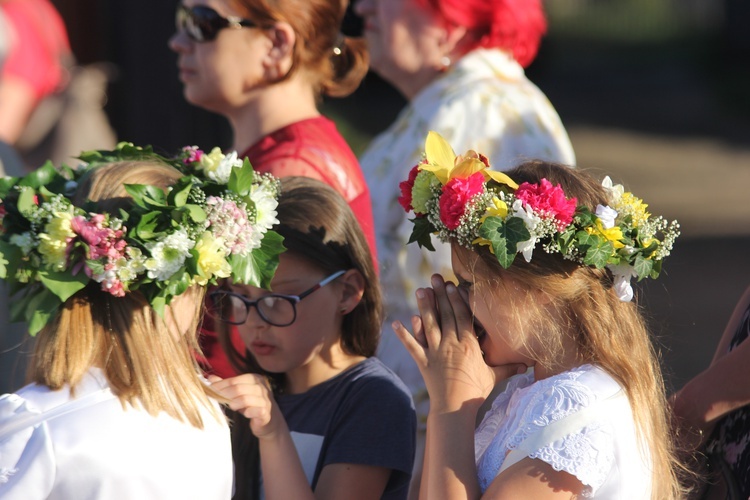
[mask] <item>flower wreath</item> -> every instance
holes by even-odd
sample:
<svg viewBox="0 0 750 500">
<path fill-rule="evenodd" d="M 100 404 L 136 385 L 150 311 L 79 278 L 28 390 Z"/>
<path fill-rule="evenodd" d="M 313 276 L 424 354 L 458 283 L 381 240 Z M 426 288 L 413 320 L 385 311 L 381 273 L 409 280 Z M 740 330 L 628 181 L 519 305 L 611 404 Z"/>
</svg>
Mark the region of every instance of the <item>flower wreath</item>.
<svg viewBox="0 0 750 500">
<path fill-rule="evenodd" d="M 0 278 L 5 279 L 18 299 L 11 304 L 11 320 L 27 321 L 32 337 L 52 319 L 57 309 L 70 297 L 93 281 L 101 284 L 101 290 L 119 298 L 137 289 L 162 316 L 164 307 L 193 284 L 205 285 L 227 277 L 242 283 L 267 288 L 278 264 L 278 256 L 284 249 L 281 236 L 270 229 L 275 225 L 280 183 L 272 175 L 255 173 L 247 159 L 239 160 L 235 152 L 224 155 L 218 147 L 206 154 L 195 146 L 183 148 L 176 157 L 163 157 L 150 148 L 120 142 L 114 151 L 87 151 L 79 157 L 84 163 L 76 169 L 65 166 L 56 169 L 50 162 L 22 178 L 7 177 L 0 179 Z M 124 187 L 133 200 L 133 207 L 115 214 L 98 212 L 95 203 L 89 202 L 81 209 L 70 202 L 82 177 L 98 165 L 125 160 L 149 160 L 166 163 L 185 174 L 165 192 L 155 186 L 128 184 Z"/>
<path fill-rule="evenodd" d="M 631 301 L 633 296 L 630 278 L 657 278 L 661 270 L 663 259 L 668 256 L 679 233 L 679 224 L 675 221 L 669 223 L 660 216 L 653 217 L 646 211 L 647 205 L 606 177 L 602 183 L 611 197 L 608 206 L 599 205 L 593 214 L 586 206 L 578 205 L 576 198 L 567 198 L 561 187 L 543 179 L 537 184 L 523 183 L 519 186 L 506 174 L 491 170 L 487 158 L 473 151 L 457 157 L 443 137 L 434 132 L 429 132 L 425 146 L 425 159 L 411 170 L 408 180 L 401 182 L 399 202 L 407 212 L 414 211 L 414 226 L 409 243 L 415 242 L 432 251 L 431 235 L 435 234 L 443 242 L 454 240 L 463 246 L 487 245 L 503 268 L 510 268 L 518 252 L 530 263 L 535 247 L 540 246 L 546 253 L 559 253 L 565 258 L 583 265 L 610 269 L 615 279 L 615 291 L 622 301 Z"/>
</svg>

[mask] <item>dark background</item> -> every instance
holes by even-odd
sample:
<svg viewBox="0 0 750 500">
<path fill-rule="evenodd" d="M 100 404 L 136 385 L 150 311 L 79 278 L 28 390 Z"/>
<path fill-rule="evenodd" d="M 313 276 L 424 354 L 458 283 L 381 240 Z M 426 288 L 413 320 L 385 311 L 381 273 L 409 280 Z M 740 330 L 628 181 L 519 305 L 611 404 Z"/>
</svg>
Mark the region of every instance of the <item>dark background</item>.
<svg viewBox="0 0 750 500">
<path fill-rule="evenodd" d="M 527 75 L 548 95 L 568 129 L 580 166 L 607 173 L 648 202 L 653 211 L 681 221 L 683 232 L 660 280 L 640 286 L 640 300 L 662 352 L 669 386 L 678 387 L 706 366 L 736 300 L 750 281 L 750 203 L 747 195 L 750 184 L 750 1 L 734 0 L 546 0 L 550 28 L 536 61 L 527 70 Z M 174 1 L 132 0 L 53 0 L 66 21 L 73 49 L 80 64 L 107 62 L 112 76 L 106 110 L 119 139 L 174 150 L 186 144 L 230 146 L 230 130 L 223 119 L 188 105 L 183 99 L 175 65 L 176 57 L 166 45 L 174 29 Z M 345 99 L 323 102 L 322 111 L 335 119 L 356 153 L 360 153 L 372 136 L 390 123 L 404 104 L 402 97 L 376 76 L 370 73 L 357 92 Z M 342 31 L 351 35 L 359 31 L 358 19 L 349 15 Z"/>
</svg>

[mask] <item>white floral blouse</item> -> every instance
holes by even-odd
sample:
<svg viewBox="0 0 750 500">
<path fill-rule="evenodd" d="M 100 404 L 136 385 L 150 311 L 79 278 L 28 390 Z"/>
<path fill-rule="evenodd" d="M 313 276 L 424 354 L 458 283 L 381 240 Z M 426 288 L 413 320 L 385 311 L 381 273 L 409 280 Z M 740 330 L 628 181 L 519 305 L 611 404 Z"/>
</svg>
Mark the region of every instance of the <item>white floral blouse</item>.
<svg viewBox="0 0 750 500">
<path fill-rule="evenodd" d="M 395 318 L 410 326 L 409 317 L 416 312 L 414 289 L 429 285 L 429 278 L 434 272 L 452 276 L 449 247 L 434 240 L 437 252 L 422 250 L 416 244 L 406 245 L 412 228 L 403 209 L 396 201 L 400 193 L 398 184 L 407 178 L 410 170 L 421 158 L 428 131 L 433 130 L 441 134 L 459 155 L 471 148 L 487 156 L 495 169 L 507 170 L 525 159 L 539 158 L 574 165 L 575 157 L 569 138 L 556 112 L 544 94 L 526 78 L 522 67 L 508 54 L 499 50 L 478 49 L 466 55 L 450 70 L 420 92 L 387 130 L 375 138 L 361 158 L 360 162 L 371 191 L 379 261 L 388 317 L 379 354 L 382 360 L 402 377 L 414 394 L 416 403 L 424 399 L 423 386 L 417 369 L 389 326 Z"/>
</svg>

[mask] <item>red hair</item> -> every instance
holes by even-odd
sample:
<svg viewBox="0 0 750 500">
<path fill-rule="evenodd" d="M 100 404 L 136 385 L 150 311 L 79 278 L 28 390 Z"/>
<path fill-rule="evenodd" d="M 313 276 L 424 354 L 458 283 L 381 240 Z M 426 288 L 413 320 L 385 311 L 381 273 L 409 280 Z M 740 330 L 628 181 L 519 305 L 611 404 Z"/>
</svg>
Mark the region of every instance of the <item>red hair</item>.
<svg viewBox="0 0 750 500">
<path fill-rule="evenodd" d="M 475 35 L 476 43 L 470 50 L 480 47 L 489 48 L 500 48 L 511 52 L 515 60 L 524 67 L 528 66 L 536 56 L 542 37 L 546 31 L 547 25 L 541 0 L 416 0 L 421 3 L 426 3 L 436 10 L 446 23 L 465 27 Z"/>
</svg>

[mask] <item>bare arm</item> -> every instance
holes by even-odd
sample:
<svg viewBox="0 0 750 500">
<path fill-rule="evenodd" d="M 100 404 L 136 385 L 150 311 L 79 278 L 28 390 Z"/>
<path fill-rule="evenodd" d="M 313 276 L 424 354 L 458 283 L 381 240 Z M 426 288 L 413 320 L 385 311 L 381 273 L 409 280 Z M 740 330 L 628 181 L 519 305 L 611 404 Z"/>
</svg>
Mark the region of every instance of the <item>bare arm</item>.
<svg viewBox="0 0 750 500">
<path fill-rule="evenodd" d="M 711 432 L 718 419 L 737 408 L 750 404 L 750 384 L 740 382 L 750 380 L 750 342 L 746 341 L 732 351 L 727 353 L 728 346 L 739 325 L 743 315 L 750 303 L 750 288 L 748 288 L 736 306 L 719 343 L 713 360 L 710 366 L 691 380 L 678 392 L 672 398 L 672 403 L 675 414 L 687 428 L 697 431 L 702 431 L 704 439 Z"/>
<path fill-rule="evenodd" d="M 6 76 L 0 82 L 0 140 L 12 145 L 14 145 L 21 135 L 26 126 L 31 115 L 37 104 L 37 100 L 31 87 L 25 82 L 17 78 Z"/>
<path fill-rule="evenodd" d="M 353 498 L 365 500 L 381 498 L 392 471 L 388 468 L 346 463 L 330 464 L 323 468 L 314 493 L 309 484 L 286 422 L 267 385 L 261 376 L 251 374 L 246 374 L 223 380 L 215 376 L 210 377 L 214 389 L 230 401 L 230 407 L 250 419 L 251 430 L 258 437 L 265 498 L 269 500 L 281 499 L 312 500 L 347 500 Z"/>
</svg>

